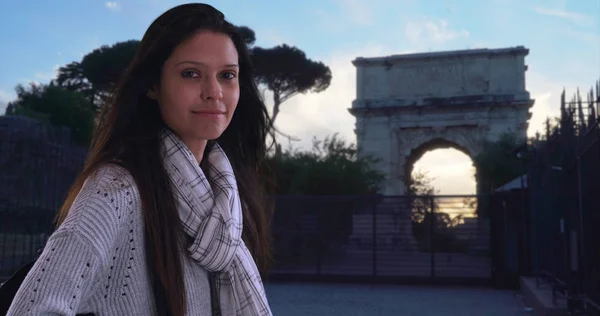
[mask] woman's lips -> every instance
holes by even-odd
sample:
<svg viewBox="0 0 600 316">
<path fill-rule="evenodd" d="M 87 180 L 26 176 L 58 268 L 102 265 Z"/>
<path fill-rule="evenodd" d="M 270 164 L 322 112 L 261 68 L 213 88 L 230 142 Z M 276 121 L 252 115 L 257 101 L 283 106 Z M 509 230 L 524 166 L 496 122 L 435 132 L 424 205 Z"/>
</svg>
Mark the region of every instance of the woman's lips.
<svg viewBox="0 0 600 316">
<path fill-rule="evenodd" d="M 210 118 L 217 118 L 221 117 L 225 115 L 225 112 L 216 110 L 202 110 L 198 111 L 192 111 L 193 114 L 199 116 Z"/>
</svg>

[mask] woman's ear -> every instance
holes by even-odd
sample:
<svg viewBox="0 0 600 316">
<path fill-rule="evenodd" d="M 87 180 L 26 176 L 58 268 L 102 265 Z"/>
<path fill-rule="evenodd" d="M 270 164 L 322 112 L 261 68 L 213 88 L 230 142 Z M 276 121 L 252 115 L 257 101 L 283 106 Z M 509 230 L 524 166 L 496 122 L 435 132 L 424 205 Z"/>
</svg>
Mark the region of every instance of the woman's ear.
<svg viewBox="0 0 600 316">
<path fill-rule="evenodd" d="M 156 87 L 154 87 L 150 88 L 147 92 L 147 94 L 146 94 L 148 98 L 155 100 L 157 99 Z"/>
</svg>

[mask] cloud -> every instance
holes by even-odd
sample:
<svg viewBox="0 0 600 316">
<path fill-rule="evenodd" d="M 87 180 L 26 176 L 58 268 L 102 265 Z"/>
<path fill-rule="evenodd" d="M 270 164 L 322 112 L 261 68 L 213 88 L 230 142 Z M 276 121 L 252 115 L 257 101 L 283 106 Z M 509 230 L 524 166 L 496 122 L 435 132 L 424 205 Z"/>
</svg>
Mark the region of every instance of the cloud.
<svg viewBox="0 0 600 316">
<path fill-rule="evenodd" d="M 491 47 L 491 45 L 485 42 L 475 42 L 470 45 L 469 45 L 468 49 L 478 49 L 487 48 Z"/>
<path fill-rule="evenodd" d="M 476 194 L 476 183 L 473 177 L 475 171 L 472 159 L 460 151 L 453 149 L 439 149 L 425 153 L 414 165 L 413 172 L 427 172 L 428 176 L 433 177 L 432 185 L 443 194 Z"/>
<path fill-rule="evenodd" d="M 87 47 L 88 48 L 84 50 L 86 51 L 79 51 L 78 53 L 74 54 L 75 58 L 80 59 L 81 59 L 86 55 L 96 49 L 101 47 L 103 44 L 99 37 L 97 36 L 93 36 L 87 39 L 86 40 L 85 47 Z"/>
<path fill-rule="evenodd" d="M 597 33 L 583 31 L 575 30 L 571 28 L 565 28 L 560 31 L 568 38 L 575 39 L 579 41 L 593 46 L 595 50 L 599 50 L 600 46 L 600 35 Z"/>
<path fill-rule="evenodd" d="M 276 31 L 271 29 L 266 29 L 268 30 L 258 30 L 257 29 L 256 34 L 260 34 L 259 38 L 257 38 L 256 45 L 259 46 L 270 47 L 279 45 L 290 42 L 286 41 L 284 37 Z"/>
<path fill-rule="evenodd" d="M 105 5 L 109 10 L 114 11 L 120 11 L 120 6 L 115 2 L 108 1 L 110 2 L 105 2 Z"/>
<path fill-rule="evenodd" d="M 462 38 L 466 38 L 470 36 L 470 34 L 466 29 L 455 30 L 451 29 L 447 21 L 442 19 L 436 21 L 429 19 L 424 19 L 417 21 L 411 21 L 406 24 L 405 31 L 405 36 L 412 45 L 423 46 L 424 43 L 438 45 L 442 45 L 448 42 Z"/>
<path fill-rule="evenodd" d="M 563 89 L 563 88 L 558 82 L 554 81 L 540 73 L 533 71 L 528 71 L 526 75 L 527 84 L 527 88 L 530 92 L 531 98 L 535 100 L 532 110 L 532 117 L 529 122 L 528 135 L 533 137 L 537 131 L 542 131 L 544 127 L 544 123 L 548 117 L 553 117 L 559 115 L 560 111 L 560 107 L 558 103 L 560 99 L 560 95 Z"/>
<path fill-rule="evenodd" d="M 39 72 L 34 75 L 36 79 L 39 79 L 43 81 L 49 81 L 54 79 L 58 76 L 58 72 L 60 65 L 56 64 L 58 65 L 54 65 L 53 70 L 48 72 Z"/>
<path fill-rule="evenodd" d="M 16 94 L 13 92 L 9 92 L 0 89 L 0 102 L 6 102 L 6 103 L 10 102 L 16 98 Z"/>
<path fill-rule="evenodd" d="M 308 150 L 312 148 L 312 140 L 314 136 L 320 139 L 338 132 L 340 137 L 355 144 L 354 126 L 356 120 L 348 111 L 356 95 L 356 69 L 350 62 L 358 56 L 370 56 L 387 55 L 393 53 L 383 47 L 372 45 L 365 45 L 365 49 L 356 50 L 352 52 L 334 52 L 328 57 L 322 59 L 325 64 L 329 66 L 332 72 L 332 81 L 328 89 L 320 93 L 309 93 L 295 96 L 281 105 L 281 111 L 276 120 L 275 124 L 278 129 L 287 134 L 300 138 L 301 141 L 292 143 L 293 147 Z M 267 91 L 265 98 L 270 109 L 272 105 L 272 94 Z M 288 139 L 279 136 L 278 140 L 285 149 L 288 144 Z"/>
<path fill-rule="evenodd" d="M 568 22 L 583 26 L 589 26 L 594 24 L 594 20 L 592 16 L 587 15 L 575 12 L 566 11 L 566 10 L 553 9 L 541 7 L 535 7 L 531 10 L 541 15 L 563 19 L 568 21 Z"/>
<path fill-rule="evenodd" d="M 375 8 L 384 6 L 385 1 L 379 0 L 364 1 L 360 0 L 333 0 L 333 8 L 328 10 L 320 8 L 316 9 L 312 9 L 312 13 L 316 18 L 321 27 L 324 31 L 336 33 L 346 30 L 354 26 L 363 26 L 361 27 L 372 25 L 375 21 Z"/>
<path fill-rule="evenodd" d="M 0 114 L 4 114 L 8 103 L 16 99 L 16 95 L 14 92 L 10 92 L 3 90 L 0 89 Z"/>
<path fill-rule="evenodd" d="M 348 21 L 337 15 L 331 12 L 321 9 L 313 9 L 312 14 L 316 19 L 316 23 L 318 23 L 321 29 L 327 32 L 331 32 L 335 33 L 340 32 L 347 28 L 349 25 Z"/>
<path fill-rule="evenodd" d="M 545 122 L 547 118 L 559 117 L 560 113 L 560 98 L 561 94 L 565 89 L 567 101 L 579 88 L 584 98 L 590 87 L 595 82 L 571 82 L 563 80 L 559 81 L 549 78 L 542 73 L 529 70 L 526 75 L 527 87 L 531 94 L 531 98 L 535 100 L 532 110 L 532 116 L 529 122 L 528 136 L 534 136 L 536 131 L 543 132 L 545 128 Z"/>
<path fill-rule="evenodd" d="M 373 4 L 374 3 L 361 0 L 335 0 L 336 3 L 340 9 L 341 13 L 347 20 L 353 24 L 360 25 L 367 25 L 372 23 L 374 19 Z"/>
</svg>

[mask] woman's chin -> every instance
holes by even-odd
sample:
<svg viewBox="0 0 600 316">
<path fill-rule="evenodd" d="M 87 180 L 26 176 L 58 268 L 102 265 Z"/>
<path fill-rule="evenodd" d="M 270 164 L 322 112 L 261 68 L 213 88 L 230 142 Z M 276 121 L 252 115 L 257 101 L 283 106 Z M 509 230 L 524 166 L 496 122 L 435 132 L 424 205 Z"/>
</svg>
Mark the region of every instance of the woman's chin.
<svg viewBox="0 0 600 316">
<path fill-rule="evenodd" d="M 194 134 L 194 138 L 198 139 L 207 140 L 215 140 L 219 138 L 222 135 L 223 131 L 221 130 L 202 130 L 204 131 L 199 131 L 195 133 Z"/>
</svg>

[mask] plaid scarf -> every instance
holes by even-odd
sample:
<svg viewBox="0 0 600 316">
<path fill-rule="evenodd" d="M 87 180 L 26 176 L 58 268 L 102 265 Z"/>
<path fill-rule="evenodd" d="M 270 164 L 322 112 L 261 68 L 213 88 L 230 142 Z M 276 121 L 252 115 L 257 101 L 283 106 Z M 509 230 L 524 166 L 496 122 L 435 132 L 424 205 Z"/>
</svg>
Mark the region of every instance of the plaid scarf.
<svg viewBox="0 0 600 316">
<path fill-rule="evenodd" d="M 241 237 L 243 225 L 242 209 L 236 181 L 232 167 L 225 153 L 217 143 L 208 154 L 209 169 L 207 173 L 210 178 L 210 183 L 190 150 L 172 131 L 166 130 L 162 135 L 162 146 L 163 162 L 171 180 L 180 217 L 185 231 L 194 240 L 188 249 L 192 258 L 210 272 L 216 273 L 215 287 L 222 315 L 253 316 L 272 315 L 258 269 L 249 251 Z"/>
</svg>

